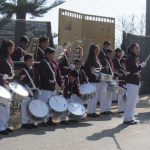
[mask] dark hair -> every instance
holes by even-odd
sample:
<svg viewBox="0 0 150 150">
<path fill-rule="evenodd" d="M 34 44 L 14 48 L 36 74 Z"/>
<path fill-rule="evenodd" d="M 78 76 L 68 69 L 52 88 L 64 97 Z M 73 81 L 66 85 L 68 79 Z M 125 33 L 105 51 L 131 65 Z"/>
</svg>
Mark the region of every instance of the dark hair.
<svg viewBox="0 0 150 150">
<path fill-rule="evenodd" d="M 108 53 L 112 53 L 114 51 L 111 49 L 106 49 L 105 53 L 107 54 Z"/>
<path fill-rule="evenodd" d="M 72 70 L 69 72 L 69 76 L 70 75 L 76 78 L 78 77 L 78 72 L 76 70 Z"/>
<path fill-rule="evenodd" d="M 111 45 L 111 42 L 109 41 L 104 41 L 103 44 L 103 46 L 107 45 Z"/>
<path fill-rule="evenodd" d="M 25 43 L 29 43 L 29 38 L 26 36 L 22 36 L 20 39 L 20 44 L 21 42 Z"/>
<path fill-rule="evenodd" d="M 138 43 L 132 43 L 128 48 L 128 54 L 132 54 L 133 52 L 131 51 L 135 48 L 133 47 L 136 47 Z"/>
<path fill-rule="evenodd" d="M 9 47 L 13 47 L 14 46 L 14 42 L 10 40 L 5 40 L 7 39 L 3 40 L 0 48 L 0 55 L 4 57 L 5 58 L 9 57 L 8 56 L 8 49 Z"/>
<path fill-rule="evenodd" d="M 39 39 L 39 44 L 43 43 L 50 40 L 49 39 L 47 36 L 41 36 Z"/>
<path fill-rule="evenodd" d="M 24 60 L 25 62 L 29 60 L 29 59 L 33 59 L 33 56 L 32 55 L 28 53 L 29 54 L 25 54 L 24 56 Z"/>
</svg>

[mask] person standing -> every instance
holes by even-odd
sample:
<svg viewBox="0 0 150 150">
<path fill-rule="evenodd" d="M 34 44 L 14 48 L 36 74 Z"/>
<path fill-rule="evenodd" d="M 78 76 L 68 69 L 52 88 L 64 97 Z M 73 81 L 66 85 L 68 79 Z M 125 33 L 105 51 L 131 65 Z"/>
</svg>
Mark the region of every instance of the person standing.
<svg viewBox="0 0 150 150">
<path fill-rule="evenodd" d="M 123 124 L 132 125 L 137 124 L 137 121 L 135 121 L 135 117 L 134 119 L 136 105 L 139 100 L 139 92 L 140 78 L 140 74 L 142 70 L 146 65 L 146 62 L 142 62 L 141 65 L 139 61 L 140 48 L 138 43 L 135 43 L 131 44 L 130 48 L 129 48 L 126 62 L 126 66 L 127 74 L 126 79 L 127 97 L 126 104 L 125 102 L 124 117 Z"/>
<path fill-rule="evenodd" d="M 11 58 L 12 54 L 14 51 L 14 42 L 10 40 L 3 40 L 3 41 L 0 48 L 0 82 L 1 80 L 0 85 L 5 87 L 5 86 L 9 84 L 8 76 L 9 78 L 13 78 L 14 76 L 14 71 L 13 66 L 14 68 L 13 62 Z M 5 101 L 7 102 L 3 105 L 4 104 L 0 104 L 0 134 L 6 135 L 9 131 L 13 131 L 9 128 L 8 127 L 8 123 L 10 116 L 10 102 Z"/>
</svg>

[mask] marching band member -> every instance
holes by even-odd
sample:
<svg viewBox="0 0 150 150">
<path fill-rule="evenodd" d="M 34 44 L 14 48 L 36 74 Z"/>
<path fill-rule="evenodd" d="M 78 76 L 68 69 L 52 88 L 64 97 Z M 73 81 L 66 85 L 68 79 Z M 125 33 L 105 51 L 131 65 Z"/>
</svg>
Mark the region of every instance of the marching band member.
<svg viewBox="0 0 150 150">
<path fill-rule="evenodd" d="M 31 99 L 31 96 L 34 96 L 34 94 L 39 94 L 37 93 L 32 93 L 34 92 L 38 92 L 38 89 L 35 87 L 38 87 L 38 74 L 37 70 L 33 65 L 33 56 L 30 54 L 25 54 L 24 58 L 25 66 L 21 71 L 19 77 L 20 82 L 29 89 L 30 97 L 24 98 L 21 104 L 21 120 L 22 128 L 30 129 L 38 127 L 34 124 L 34 123 L 32 119 L 29 116 L 27 111 L 27 107 Z"/>
<path fill-rule="evenodd" d="M 111 42 L 109 41 L 104 41 L 103 46 L 103 48 L 100 52 L 98 58 L 99 56 L 100 62 L 106 55 L 106 50 L 111 48 Z"/>
<path fill-rule="evenodd" d="M 55 49 L 54 49 L 50 47 L 49 47 L 45 49 L 45 59 L 42 59 L 40 65 L 39 73 L 40 77 L 40 82 L 41 96 L 40 96 L 43 101 L 47 104 L 50 97 L 56 93 L 54 93 L 56 89 L 56 82 L 63 90 L 64 85 L 63 83 L 63 79 L 61 75 L 60 70 L 58 65 L 54 59 L 55 53 Z M 52 125 L 54 125 L 50 117 L 50 122 L 48 122 Z"/>
<path fill-rule="evenodd" d="M 14 51 L 14 43 L 10 40 L 3 40 L 3 41 L 0 48 L 0 74 L 1 80 L 2 82 L 0 83 L 3 87 L 4 86 L 9 83 L 8 78 L 9 77 L 13 78 L 14 74 L 13 66 L 13 62 L 11 58 L 11 56 Z M 9 128 L 8 127 L 8 122 L 10 115 L 10 103 L 5 102 L 7 103 L 4 105 L 0 105 L 0 134 L 4 134 L 4 135 L 8 134 L 9 131 L 13 131 Z"/>
<path fill-rule="evenodd" d="M 139 60 L 140 48 L 138 44 L 137 43 L 133 43 L 129 49 L 128 52 L 128 54 L 126 62 L 126 66 L 127 72 L 126 81 L 127 95 L 127 99 L 125 104 L 124 115 L 124 122 L 122 123 L 129 125 L 133 125 L 138 123 L 134 120 L 134 118 L 135 110 L 137 102 L 139 101 L 139 97 L 138 92 L 139 94 L 140 75 L 141 70 L 146 66 L 146 62 L 141 62 L 143 63 L 139 64 Z"/>
<path fill-rule="evenodd" d="M 94 85 L 96 86 L 96 95 L 92 100 L 91 98 L 88 102 L 87 112 L 87 116 L 92 117 L 97 117 L 100 115 L 96 114 L 96 109 L 97 101 L 99 97 L 99 80 L 92 72 L 94 68 L 99 68 L 101 67 L 98 57 L 100 50 L 100 48 L 94 44 L 91 44 L 88 56 L 86 61 L 84 65 L 84 69 L 89 79 L 89 82 Z"/>
<path fill-rule="evenodd" d="M 48 48 L 49 44 L 49 38 L 45 36 L 43 36 L 39 38 L 39 45 L 36 51 L 35 50 L 34 60 L 36 61 L 40 61 L 45 58 L 45 49 Z"/>
<path fill-rule="evenodd" d="M 20 39 L 20 44 L 14 52 L 12 56 L 13 61 L 24 61 L 24 55 L 25 55 L 29 44 L 29 40 L 27 36 L 22 36 Z"/>
<path fill-rule="evenodd" d="M 79 84 L 89 83 L 88 82 L 88 78 L 84 70 L 81 68 L 82 64 L 80 59 L 78 58 L 77 57 L 74 61 L 75 69 L 78 73 L 78 80 Z"/>
<path fill-rule="evenodd" d="M 60 71 L 61 69 L 61 74 L 64 76 L 66 76 L 69 72 L 71 69 L 71 65 L 69 59 L 71 52 L 72 51 L 70 43 L 69 44 L 68 42 L 64 44 L 64 46 L 65 48 L 63 53 L 62 56 L 61 55 L 58 59 L 59 65 Z"/>
<path fill-rule="evenodd" d="M 100 114 L 108 115 L 113 113 L 110 111 L 112 102 L 112 91 L 110 90 L 108 90 L 108 85 L 107 81 L 101 81 L 100 84 L 100 88 L 99 92 L 100 96 L 100 112 L 101 112 Z M 113 75 L 113 69 L 114 71 L 112 59 L 113 50 L 111 49 L 107 49 L 105 52 L 106 56 L 102 59 L 101 60 L 102 68 L 101 72 L 106 74 Z"/>
<path fill-rule="evenodd" d="M 71 70 L 67 76 L 65 76 L 64 87 L 63 94 L 66 99 L 68 99 L 69 102 L 74 102 L 81 103 L 81 99 L 80 96 L 81 96 L 79 88 L 78 76 L 78 72 L 75 70 Z M 78 120 L 69 120 L 72 121 L 76 122 Z"/>
<path fill-rule="evenodd" d="M 120 61 L 120 65 L 121 67 L 118 71 L 119 75 L 118 76 L 118 81 L 119 79 L 118 86 L 119 86 L 118 89 L 118 96 L 117 94 L 118 100 L 118 112 L 120 113 L 124 113 L 124 109 L 125 103 L 126 99 L 125 101 L 126 87 L 126 81 L 125 83 L 126 75 L 126 67 L 125 62 L 126 60 L 125 59 L 121 59 Z M 121 93 L 120 91 L 121 88 Z"/>
</svg>

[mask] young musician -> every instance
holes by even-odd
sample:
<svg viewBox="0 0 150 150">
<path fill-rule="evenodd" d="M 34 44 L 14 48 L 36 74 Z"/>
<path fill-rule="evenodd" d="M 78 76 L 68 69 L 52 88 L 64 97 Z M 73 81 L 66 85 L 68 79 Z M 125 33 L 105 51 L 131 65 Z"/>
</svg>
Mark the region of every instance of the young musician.
<svg viewBox="0 0 150 150">
<path fill-rule="evenodd" d="M 82 64 L 80 59 L 78 58 L 77 57 L 74 61 L 75 69 L 78 73 L 78 80 L 79 84 L 89 83 L 88 82 L 88 78 L 84 70 L 81 68 Z"/>
<path fill-rule="evenodd" d="M 20 44 L 19 45 L 14 52 L 12 56 L 13 61 L 24 61 L 24 59 L 23 59 L 25 54 L 26 54 L 27 49 L 29 44 L 29 40 L 27 36 L 22 36 L 20 39 Z"/>
<path fill-rule="evenodd" d="M 103 45 L 103 49 L 100 51 L 99 56 L 100 61 L 104 59 L 103 58 L 106 56 L 106 50 L 111 48 L 111 42 L 109 41 L 104 41 Z"/>
<path fill-rule="evenodd" d="M 3 41 L 0 48 L 0 76 L 1 80 L 0 85 L 3 86 L 7 85 L 9 82 L 8 78 L 13 78 L 14 75 L 13 62 L 11 58 L 11 56 L 14 51 L 14 43 L 10 40 L 3 40 Z M 13 131 L 12 130 L 8 128 L 8 122 L 10 115 L 10 104 L 11 103 L 7 102 L 4 104 L 0 104 L 0 134 L 6 135 L 9 131 Z"/>
<path fill-rule="evenodd" d="M 125 104 L 124 115 L 124 122 L 122 123 L 129 125 L 133 125 L 137 123 L 134 118 L 135 111 L 136 105 L 139 100 L 139 94 L 138 96 L 139 91 L 140 77 L 140 73 L 143 67 L 144 68 L 146 66 L 146 62 L 142 62 L 140 65 L 139 60 L 140 48 L 138 44 L 139 43 L 133 43 L 129 49 L 128 52 L 128 54 L 126 62 L 126 66 L 127 72 L 126 81 L 127 95 L 127 99 Z"/>
<path fill-rule="evenodd" d="M 97 78 L 97 75 L 96 77 L 94 73 L 93 75 L 93 69 L 96 68 L 100 68 L 101 66 L 98 56 L 100 51 L 100 48 L 94 44 L 91 44 L 88 56 L 86 61 L 84 65 L 84 69 L 88 77 L 90 83 L 94 85 L 95 87 L 96 85 L 96 96 L 92 99 L 89 100 L 88 103 L 87 111 L 88 115 L 86 116 L 93 117 L 97 117 L 100 115 L 96 114 L 96 109 L 97 101 L 99 97 L 99 78 Z"/>
<path fill-rule="evenodd" d="M 113 113 L 110 111 L 112 102 L 112 91 L 110 90 L 108 90 L 108 85 L 107 81 L 101 81 L 100 84 L 100 91 L 99 89 L 100 97 L 100 110 L 101 114 L 108 115 Z M 113 71 L 114 69 L 112 59 L 113 50 L 111 49 L 107 49 L 105 52 L 106 56 L 102 59 L 101 60 L 102 68 L 101 72 L 106 74 L 114 76 L 113 75 Z"/>
<path fill-rule="evenodd" d="M 48 48 L 49 44 L 49 38 L 45 36 L 43 36 L 39 38 L 39 45 L 36 51 L 35 50 L 35 54 L 34 57 L 35 61 L 40 61 L 45 58 L 45 49 Z"/>
<path fill-rule="evenodd" d="M 62 55 L 62 57 L 61 55 L 58 59 L 59 65 L 60 71 L 61 69 L 61 74 L 64 76 L 66 76 L 69 72 L 71 69 L 71 65 L 69 59 L 71 51 L 72 51 L 70 43 L 68 43 L 68 42 L 64 44 L 64 51 Z"/>
<path fill-rule="evenodd" d="M 48 101 L 53 94 L 54 96 L 54 92 L 56 91 L 56 84 L 58 84 L 60 88 L 64 89 L 63 88 L 64 86 L 63 81 L 62 74 L 61 76 L 60 70 L 58 65 L 54 59 L 55 54 L 55 50 L 53 48 L 49 47 L 45 49 L 45 59 L 42 59 L 40 65 L 39 73 L 40 77 L 40 81 L 41 95 L 41 99 L 46 103 L 48 103 Z M 52 123 L 51 121 L 50 123 Z"/>
<path fill-rule="evenodd" d="M 34 96 L 34 94 L 38 94 L 39 93 L 35 93 L 33 92 L 38 92 L 37 85 L 38 87 L 38 74 L 37 70 L 33 65 L 33 56 L 30 54 L 25 54 L 24 59 L 25 63 L 25 67 L 21 70 L 19 77 L 20 82 L 29 89 L 30 96 Z M 21 120 L 22 128 L 31 129 L 37 127 L 35 126 L 33 121 L 29 116 L 27 111 L 27 107 L 31 99 L 31 97 L 27 97 L 29 98 L 24 98 L 21 104 Z"/>
</svg>

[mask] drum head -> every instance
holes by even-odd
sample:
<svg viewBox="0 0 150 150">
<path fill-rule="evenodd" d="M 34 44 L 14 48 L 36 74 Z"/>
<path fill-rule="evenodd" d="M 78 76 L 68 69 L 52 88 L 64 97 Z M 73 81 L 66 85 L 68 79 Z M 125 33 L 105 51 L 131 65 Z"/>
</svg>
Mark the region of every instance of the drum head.
<svg viewBox="0 0 150 150">
<path fill-rule="evenodd" d="M 49 100 L 49 104 L 50 108 L 57 112 L 61 112 L 59 113 L 66 111 L 67 109 L 67 101 L 64 97 L 59 95 L 54 95 L 56 96 L 52 96 Z"/>
<path fill-rule="evenodd" d="M 24 97 L 28 97 L 29 93 L 26 88 L 22 86 L 22 85 L 15 82 L 11 82 L 10 84 L 9 82 L 9 86 L 12 91 L 19 95 Z"/>
<path fill-rule="evenodd" d="M 49 112 L 49 108 L 48 108 L 47 104 L 40 100 L 32 100 L 29 104 L 29 110 L 31 114 L 35 117 L 39 118 L 43 118 L 47 116 Z"/>
<path fill-rule="evenodd" d="M 11 93 L 5 88 L 2 86 L 0 86 L 0 97 L 6 99 L 10 100 L 12 97 Z"/>
<path fill-rule="evenodd" d="M 85 113 L 85 108 L 82 104 L 73 102 L 70 102 L 68 105 L 68 111 L 72 114 L 78 116 L 83 116 Z"/>
<path fill-rule="evenodd" d="M 87 83 L 89 84 L 84 84 L 80 85 L 80 91 L 81 95 L 90 94 L 96 92 L 96 86 L 93 85 L 93 84 Z"/>
</svg>

